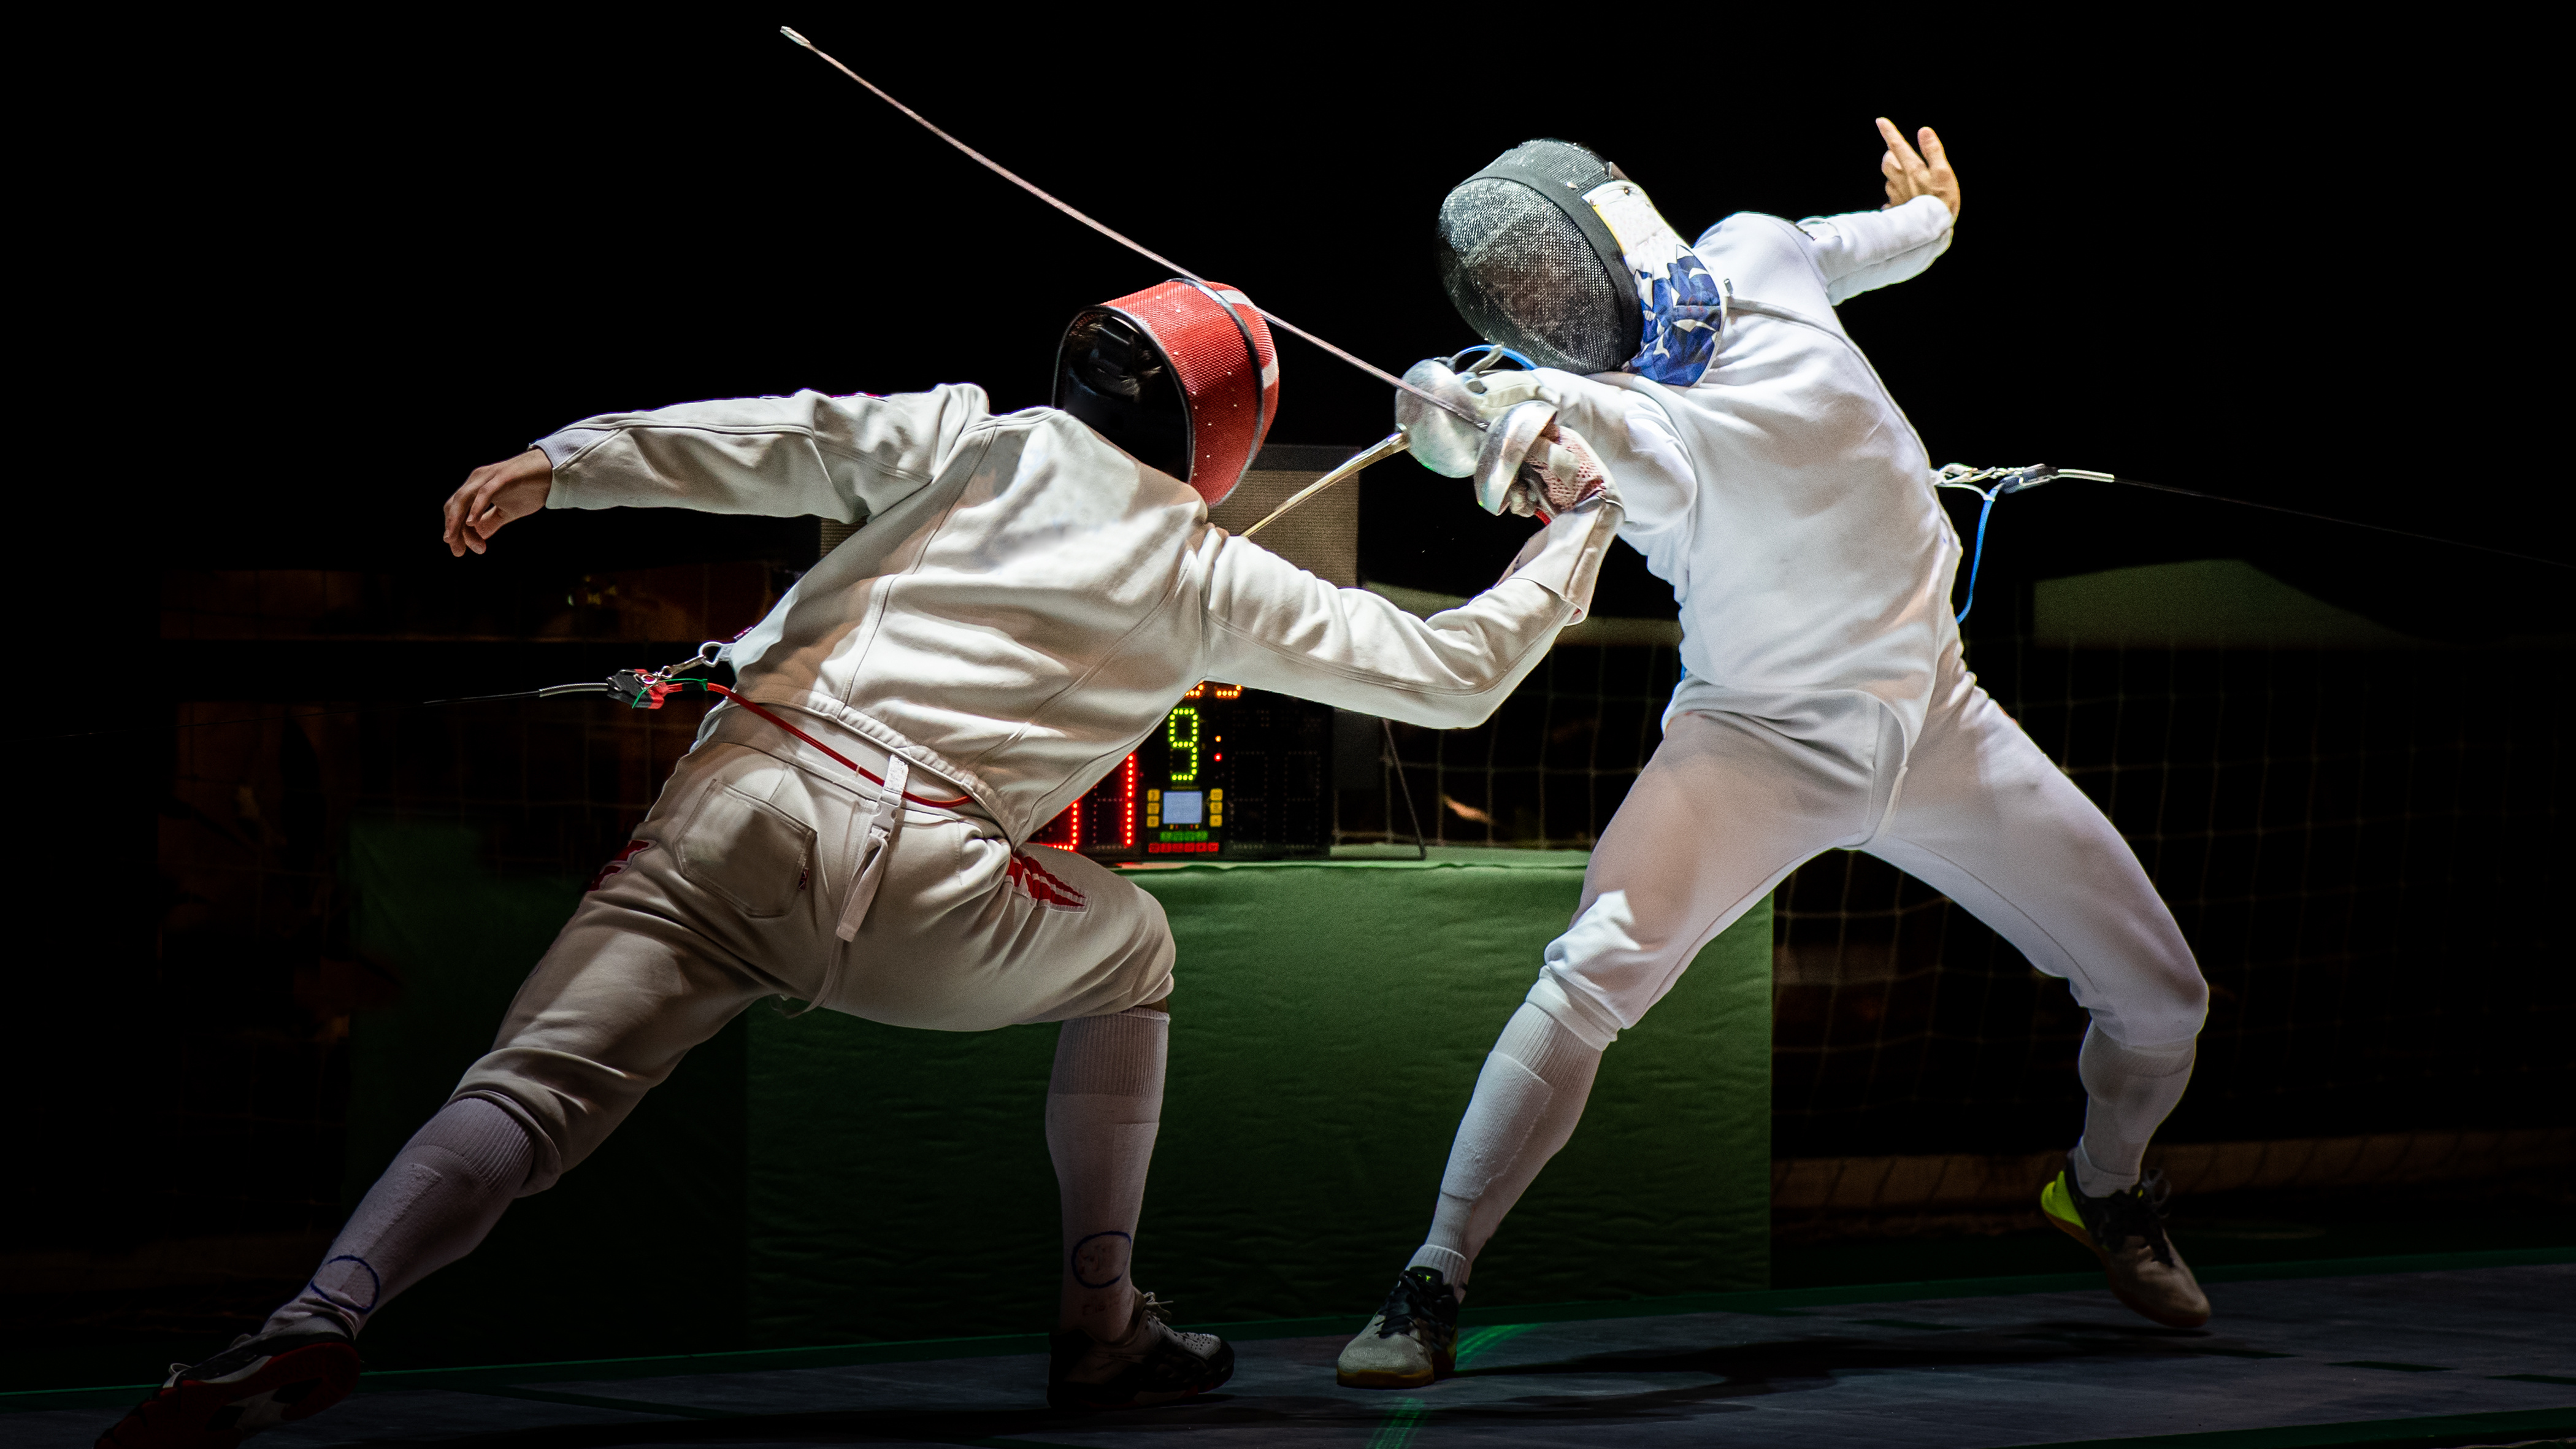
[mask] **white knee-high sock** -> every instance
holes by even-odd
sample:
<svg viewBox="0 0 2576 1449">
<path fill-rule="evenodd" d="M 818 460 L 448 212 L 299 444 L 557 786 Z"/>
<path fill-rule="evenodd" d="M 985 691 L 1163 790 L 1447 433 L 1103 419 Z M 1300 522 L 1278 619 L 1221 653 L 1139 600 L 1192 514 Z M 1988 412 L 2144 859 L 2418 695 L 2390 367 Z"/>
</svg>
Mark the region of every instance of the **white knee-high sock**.
<svg viewBox="0 0 2576 1449">
<path fill-rule="evenodd" d="M 1081 1327 L 1103 1341 L 1123 1340 L 1130 1329 L 1137 1294 L 1128 1273 L 1164 1091 L 1170 1018 L 1164 1011 L 1136 1008 L 1114 1015 L 1070 1020 L 1062 1026 L 1046 1107 L 1046 1137 L 1059 1181 L 1064 1253 L 1058 1328 Z"/>
<path fill-rule="evenodd" d="M 1510 1019 L 1487 1059 L 1454 1140 L 1429 1235 L 1407 1265 L 1433 1267 L 1463 1291 L 1477 1255 L 1546 1163 L 1566 1144 L 1578 1122 L 1610 1037 L 1596 1042 L 1576 1034 L 1537 1006 L 1525 1002 Z"/>
<path fill-rule="evenodd" d="M 269 1317 L 262 1331 L 274 1330 L 321 1313 L 338 1320 L 354 1335 L 386 1303 L 436 1269 L 464 1256 L 480 1243 L 527 1180 L 538 1158 L 534 1144 L 522 1123 L 491 1101 L 469 1098 L 449 1103 L 412 1137 L 347 1221 L 305 1289 Z"/>
<path fill-rule="evenodd" d="M 2134 1049 L 2112 1041 L 2097 1026 L 2088 1028 L 2079 1053 L 2079 1076 L 2089 1094 L 2085 1126 L 2072 1162 L 2078 1188 L 2095 1196 L 2127 1190 L 2140 1180 L 2143 1152 L 2157 1127 L 2177 1104 L 2189 1081 L 2196 1051 L 2196 1041 Z"/>
</svg>

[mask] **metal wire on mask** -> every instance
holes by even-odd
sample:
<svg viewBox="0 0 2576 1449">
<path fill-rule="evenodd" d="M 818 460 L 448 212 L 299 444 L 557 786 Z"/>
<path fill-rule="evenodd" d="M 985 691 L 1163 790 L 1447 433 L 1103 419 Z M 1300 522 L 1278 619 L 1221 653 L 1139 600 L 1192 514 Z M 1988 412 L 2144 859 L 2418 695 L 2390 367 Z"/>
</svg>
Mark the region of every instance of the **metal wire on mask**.
<svg viewBox="0 0 2576 1449">
<path fill-rule="evenodd" d="M 1125 247 L 1193 281 L 1208 285 L 1205 278 L 1088 216 L 956 138 L 857 73 L 792 28 L 781 25 L 780 33 L 834 67 L 966 156 L 1077 221 Z M 1253 308 L 1272 325 L 1297 336 L 1370 375 L 1465 419 L 1482 432 L 1488 425 L 1472 411 L 1404 382 L 1400 378 L 1257 305 Z"/>
</svg>

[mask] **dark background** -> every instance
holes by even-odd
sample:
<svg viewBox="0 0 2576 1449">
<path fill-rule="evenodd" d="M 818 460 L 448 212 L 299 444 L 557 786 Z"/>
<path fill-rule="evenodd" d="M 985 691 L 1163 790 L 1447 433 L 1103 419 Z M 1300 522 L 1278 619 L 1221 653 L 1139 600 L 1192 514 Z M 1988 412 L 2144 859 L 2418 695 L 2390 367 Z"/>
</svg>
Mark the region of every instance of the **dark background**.
<svg viewBox="0 0 2576 1449">
<path fill-rule="evenodd" d="M 21 1240 L 116 1242 L 186 1229 L 140 1207 L 170 1160 L 151 1134 L 149 1038 L 124 1031 L 151 984 L 153 837 L 168 744 L 166 699 L 310 696 L 282 678 L 211 696 L 153 641 L 161 569 L 362 568 L 507 588 L 571 571 L 792 555 L 805 524 L 683 515 L 545 514 L 512 527 L 491 557 L 452 561 L 436 539 L 437 505 L 467 471 L 585 414 L 713 396 L 981 382 L 1001 410 L 1043 402 L 1055 335 L 1075 309 L 1165 275 L 979 170 L 752 17 L 461 18 L 424 12 L 69 38 L 23 63 L 72 78 L 30 136 L 45 260 L 21 279 L 41 416 L 27 420 L 14 614 L 39 664 L 14 721 L 25 920 L 8 1018 L 14 1101 L 44 1103 L 21 1159 L 63 1190 L 9 1195 Z M 2560 302 L 2545 245 L 2565 170 L 2512 35 L 2466 32 L 2382 38 L 2157 22 L 1961 33 L 1929 17 L 1836 18 L 1755 34 L 1718 11 L 1593 11 L 1396 28 L 1381 18 L 1277 14 L 1274 28 L 1213 31 L 1128 11 L 1049 21 L 965 9 L 889 27 L 881 10 L 780 14 L 883 86 L 1100 219 L 1391 369 L 1469 341 L 1436 285 L 1427 230 L 1445 188 L 1528 135 L 1584 140 L 1637 176 L 1685 235 L 1738 208 L 1802 215 L 1878 205 L 1876 114 L 1940 127 L 1966 191 L 1956 248 L 1918 280 L 1850 303 L 1843 315 L 1941 461 L 2063 463 L 2561 559 Z M 2242 556 L 2320 596 L 2420 636 L 2563 633 L 2563 570 L 2211 503 L 2068 483 L 1999 507 L 1985 588 L 2157 559 Z M 1372 579 L 1463 594 L 1491 578 L 1526 526 L 1476 515 L 1459 485 L 1396 462 L 1364 482 L 1363 569 Z M 1388 429 L 1387 389 L 1290 338 L 1275 442 L 1363 444 Z M 1601 611 L 1668 615 L 1671 599 L 1623 550 Z M 460 655 L 454 676 L 386 684 L 389 698 L 505 687 Z M 2563 704 L 2563 683 L 2505 680 L 2501 708 Z"/>
<path fill-rule="evenodd" d="M 1431 272 L 1428 218 L 1445 187 L 1530 134 L 1582 139 L 1641 179 L 1685 236 L 1740 208 L 1797 216 L 1880 204 L 1874 114 L 1942 129 L 1967 191 L 1956 247 L 1922 278 L 1851 303 L 1846 319 L 1942 461 L 2053 461 L 2564 558 L 2543 524 L 2562 301 L 2547 283 L 2539 219 L 2560 191 L 2548 127 L 2501 36 L 2412 34 L 2363 49 L 2347 34 L 2166 26 L 1960 34 L 1924 21 L 1826 34 L 1749 35 L 1713 15 L 1666 33 L 1495 19 L 1488 35 L 1330 20 L 1220 33 L 1135 21 L 959 17 L 955 33 L 825 12 L 794 17 L 819 44 L 1075 206 L 1390 368 L 1468 341 Z M 467 21 L 419 15 L 329 27 L 225 27 L 189 37 L 119 97 L 152 117 L 102 171 L 123 287 L 88 299 L 113 326 L 84 331 L 139 443 L 113 470 L 156 485 L 155 532 L 171 560 L 228 567 L 439 565 L 434 506 L 467 471 L 589 412 L 797 389 L 896 391 L 971 379 L 1003 410 L 1044 402 L 1054 338 L 1074 309 L 1166 275 L 988 175 L 777 34 L 764 19 Z M 2280 554 L 2369 556 L 2336 591 L 2364 598 L 2449 567 L 2452 555 L 2298 525 L 2286 535 L 2250 511 L 2070 490 L 2021 500 L 2001 527 L 2050 537 L 2055 565 L 2232 540 Z M 1454 488 L 1394 468 L 1371 480 L 1375 571 L 1407 581 L 1482 577 L 1491 560 L 1444 556 L 1479 533 Z M 521 526 L 505 555 L 457 568 L 705 557 L 756 525 L 558 515 Z M 1276 442 L 1364 443 L 1388 428 L 1386 387 L 1290 339 Z M 2409 614 L 2477 607 L 2407 588 Z M 212 431 L 166 451 L 181 420 Z"/>
</svg>

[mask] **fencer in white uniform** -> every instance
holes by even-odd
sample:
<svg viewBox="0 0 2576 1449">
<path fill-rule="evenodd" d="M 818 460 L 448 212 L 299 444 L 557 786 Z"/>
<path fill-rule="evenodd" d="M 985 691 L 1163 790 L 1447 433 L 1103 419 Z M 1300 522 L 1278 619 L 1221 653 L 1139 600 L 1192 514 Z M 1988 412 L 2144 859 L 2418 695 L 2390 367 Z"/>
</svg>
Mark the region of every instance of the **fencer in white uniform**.
<svg viewBox="0 0 2576 1449">
<path fill-rule="evenodd" d="M 1623 490 L 1623 533 L 1680 602 L 1686 675 L 1664 716 L 1664 738 L 1593 850 L 1577 917 L 1544 951 L 1537 980 L 1486 1063 L 1454 1143 L 1431 1230 L 1384 1307 L 1342 1356 L 1345 1384 L 1414 1387 L 1447 1370 L 1457 1299 L 1481 1247 L 1575 1125 L 1603 1049 L 1643 1020 L 1703 947 L 1809 858 L 1831 847 L 1869 852 L 1941 890 L 2067 984 L 2092 1017 L 2078 1067 L 2090 1101 L 2081 1137 L 2042 1205 L 2050 1219 L 2096 1247 L 2122 1300 L 2162 1323 L 2199 1323 L 2208 1305 L 2163 1234 L 2140 1154 L 2186 1084 L 2207 993 L 2189 948 L 2131 851 L 2103 815 L 1988 697 L 1965 666 L 1949 599 L 1961 546 L 1935 496 L 1931 457 L 1833 310 L 1854 295 L 1917 275 L 1950 246 L 1958 192 L 1935 138 L 1924 132 L 1928 163 L 1887 123 L 1889 207 L 1797 222 L 1747 212 L 1728 217 L 1685 248 L 1627 179 L 1578 146 L 1531 142 L 1455 191 L 1443 211 L 1451 294 L 1483 335 L 1559 365 L 1487 376 L 1489 406 L 1542 401 L 1590 441 Z M 1530 240 L 1570 209 L 1602 228 L 1635 287 L 1624 337 L 1613 314 L 1549 293 L 1546 248 Z"/>
<path fill-rule="evenodd" d="M 1208 511 L 1251 463 L 1276 404 L 1277 365 L 1259 316 L 1237 293 L 1176 281 L 1084 313 L 1060 355 L 1059 406 L 996 416 L 973 385 L 888 397 L 804 393 L 591 417 L 468 479 L 447 510 L 450 547 L 480 552 L 497 528 L 535 508 L 648 506 L 833 519 L 861 525 L 732 647 L 735 698 L 710 713 L 694 747 L 518 993 L 492 1047 L 362 1201 L 306 1289 L 225 1355 L 178 1371 L 110 1435 L 124 1449 L 220 1444 L 328 1406 L 355 1378 L 354 1335 L 401 1290 L 476 1246 L 512 1199 L 542 1190 L 583 1160 L 682 1058 L 756 1000 L 783 997 L 896 1025 L 958 1032 L 1062 1021 L 1045 1123 L 1060 1182 L 1066 1247 L 1048 1397 L 1060 1407 L 1116 1408 L 1202 1392 L 1225 1380 L 1232 1353 L 1216 1336 L 1172 1331 L 1131 1284 L 1129 1262 L 1160 1108 L 1175 950 L 1159 903 L 1111 868 L 1024 841 L 1142 742 L 1186 691 L 1208 677 L 1440 728 L 1484 720 L 1586 608 L 1620 508 L 1595 467 L 1579 495 L 1491 591 L 1423 621 L 1364 591 L 1339 589 L 1210 523 Z"/>
</svg>

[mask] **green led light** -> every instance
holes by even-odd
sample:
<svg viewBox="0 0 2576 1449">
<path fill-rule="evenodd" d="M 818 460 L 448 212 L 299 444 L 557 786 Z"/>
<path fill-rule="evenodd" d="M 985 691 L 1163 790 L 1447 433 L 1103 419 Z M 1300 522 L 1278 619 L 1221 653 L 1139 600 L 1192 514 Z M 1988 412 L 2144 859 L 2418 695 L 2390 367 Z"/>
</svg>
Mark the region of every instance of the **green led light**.
<svg viewBox="0 0 2576 1449">
<path fill-rule="evenodd" d="M 1188 769 L 1172 768 L 1169 781 L 1174 784 L 1187 784 L 1197 780 L 1201 762 L 1200 743 L 1202 728 L 1199 710 L 1190 706 L 1183 706 L 1172 711 L 1166 722 L 1166 740 L 1176 754 L 1187 751 Z M 1187 738 L 1183 737 L 1182 728 L 1185 717 L 1187 722 Z"/>
</svg>

